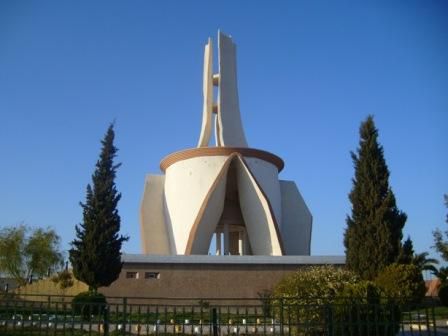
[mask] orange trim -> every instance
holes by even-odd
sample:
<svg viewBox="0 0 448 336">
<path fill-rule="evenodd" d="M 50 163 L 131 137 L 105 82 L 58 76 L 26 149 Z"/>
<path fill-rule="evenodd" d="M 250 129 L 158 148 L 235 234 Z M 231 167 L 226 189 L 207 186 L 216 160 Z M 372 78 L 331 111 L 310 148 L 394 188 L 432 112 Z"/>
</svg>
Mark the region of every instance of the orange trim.
<svg viewBox="0 0 448 336">
<path fill-rule="evenodd" d="M 160 168 L 164 173 L 168 167 L 177 162 L 197 157 L 206 156 L 229 156 L 232 154 L 239 154 L 243 157 L 252 157 L 261 159 L 261 160 L 269 162 L 273 164 L 277 167 L 279 172 L 284 168 L 284 163 L 282 159 L 276 155 L 269 152 L 257 149 L 249 148 L 227 147 L 203 147 L 199 148 L 188 149 L 172 153 L 163 159 L 160 164 Z"/>
</svg>

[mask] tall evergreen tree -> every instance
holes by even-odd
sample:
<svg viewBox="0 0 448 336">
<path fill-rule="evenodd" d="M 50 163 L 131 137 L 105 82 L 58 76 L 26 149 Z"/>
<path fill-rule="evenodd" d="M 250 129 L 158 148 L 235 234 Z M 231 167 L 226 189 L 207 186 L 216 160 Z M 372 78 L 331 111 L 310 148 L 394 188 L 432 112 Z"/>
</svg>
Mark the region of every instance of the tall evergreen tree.
<svg viewBox="0 0 448 336">
<path fill-rule="evenodd" d="M 397 262 L 401 264 L 411 264 L 413 261 L 414 256 L 415 252 L 414 253 L 413 243 L 410 237 L 408 235 L 408 237 L 404 242 L 401 249 L 398 257 Z"/>
<path fill-rule="evenodd" d="M 372 115 L 368 117 L 360 126 L 360 143 L 356 153 L 351 153 L 355 170 L 355 175 L 353 179 L 353 186 L 349 196 L 352 206 L 352 214 L 346 218 L 347 226 L 344 237 L 347 267 L 360 275 L 363 279 L 373 279 L 383 268 L 397 260 L 401 250 L 402 229 L 407 218 L 406 214 L 398 210 L 394 194 L 389 185 L 389 171 L 385 161 L 382 147 L 378 142 L 378 133 Z"/>
<path fill-rule="evenodd" d="M 405 264 L 411 264 L 417 267 L 421 272 L 425 271 L 429 271 L 436 275 L 438 271 L 435 265 L 439 264 L 438 260 L 430 257 L 428 252 L 416 253 L 414 252 L 413 243 L 409 236 L 404 242 L 401 249 L 399 256 L 396 263 Z"/>
<path fill-rule="evenodd" d="M 114 145 L 115 132 L 111 123 L 102 142 L 102 147 L 100 157 L 96 164 L 96 168 L 92 176 L 92 185 L 87 184 L 86 203 L 80 203 L 83 210 L 83 222 L 76 226 L 76 238 L 72 241 L 69 253 L 74 275 L 77 279 L 86 283 L 91 291 L 96 292 L 99 287 L 108 286 L 117 279 L 122 268 L 121 255 L 122 243 L 129 238 L 119 235 L 120 225 L 120 217 L 118 213 L 117 205 L 122 195 L 117 192 L 115 184 L 116 171 L 121 164 L 113 164 L 117 149 Z"/>
</svg>

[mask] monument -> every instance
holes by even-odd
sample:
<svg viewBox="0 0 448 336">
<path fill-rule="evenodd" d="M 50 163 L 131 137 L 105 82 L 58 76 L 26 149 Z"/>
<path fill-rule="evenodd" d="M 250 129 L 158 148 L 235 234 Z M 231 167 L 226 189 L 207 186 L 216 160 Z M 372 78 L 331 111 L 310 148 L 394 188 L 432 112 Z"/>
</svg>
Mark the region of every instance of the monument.
<svg viewBox="0 0 448 336">
<path fill-rule="evenodd" d="M 240 114 L 237 81 L 236 47 L 231 37 L 218 32 L 218 72 L 213 72 L 213 44 L 210 38 L 205 46 L 204 59 L 202 125 L 197 147 L 172 153 L 163 159 L 159 165 L 164 175 L 150 175 L 146 177 L 140 215 L 142 253 L 149 255 L 208 255 L 212 239 L 216 248 L 211 254 L 222 255 L 252 255 L 265 256 L 310 255 L 312 217 L 295 183 L 279 179 L 279 173 L 285 165 L 280 157 L 266 151 L 249 147 L 245 136 Z M 215 144 L 210 145 L 213 127 Z M 218 95 L 215 100 L 214 93 L 215 89 Z"/>
<path fill-rule="evenodd" d="M 122 254 L 123 267 L 120 276 L 112 285 L 100 290 L 107 296 L 169 298 L 256 298 L 259 293 L 271 289 L 286 275 L 311 265 L 345 265 L 345 256 L 310 256 L 310 248 L 312 217 L 294 181 L 279 180 L 279 174 L 284 166 L 282 159 L 266 151 L 249 147 L 245 135 L 240 115 L 236 74 L 236 47 L 231 37 L 218 33 L 218 71 L 213 73 L 213 47 L 210 38 L 205 47 L 204 62 L 202 126 L 197 147 L 183 150 L 170 154 L 162 160 L 160 165 L 163 175 L 147 175 L 140 213 L 142 254 Z M 215 144 L 211 146 L 212 134 L 213 127 Z"/>
</svg>

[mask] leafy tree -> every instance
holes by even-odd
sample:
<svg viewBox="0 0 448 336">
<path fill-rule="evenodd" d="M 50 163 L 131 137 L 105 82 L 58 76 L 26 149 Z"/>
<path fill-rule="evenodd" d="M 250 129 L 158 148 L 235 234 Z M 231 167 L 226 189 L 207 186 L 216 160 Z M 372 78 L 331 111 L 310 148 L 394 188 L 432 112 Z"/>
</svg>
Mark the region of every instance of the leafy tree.
<svg viewBox="0 0 448 336">
<path fill-rule="evenodd" d="M 25 225 L 20 225 L 16 227 L 6 227 L 0 230 L 0 271 L 12 276 L 21 285 L 25 285 L 31 276 L 41 277 L 46 275 L 49 268 L 56 268 L 62 263 L 63 259 L 60 249 L 60 238 L 55 231 L 49 228 L 45 229 L 40 228 L 32 229 Z"/>
<path fill-rule="evenodd" d="M 382 147 L 378 142 L 378 133 L 372 115 L 368 117 L 360 126 L 360 143 L 356 153 L 351 153 L 355 170 L 355 175 L 353 179 L 353 186 L 349 196 L 352 206 L 351 215 L 346 218 L 347 226 L 344 237 L 347 261 L 347 267 L 357 273 L 364 279 L 372 280 L 384 267 L 395 262 L 399 256 L 401 249 L 402 229 L 407 218 L 406 214 L 398 210 L 394 194 L 389 185 L 389 171 L 384 156 Z"/>
<path fill-rule="evenodd" d="M 87 186 L 86 203 L 80 203 L 83 210 L 83 222 L 76 226 L 76 238 L 71 242 L 72 247 L 69 252 L 74 275 L 77 279 L 86 283 L 91 291 L 96 292 L 99 287 L 108 286 L 117 279 L 122 268 L 121 255 L 122 243 L 129 238 L 119 234 L 121 220 L 117 209 L 117 205 L 121 197 L 116 188 L 115 183 L 116 171 L 121 164 L 113 164 L 117 149 L 114 145 L 115 132 L 111 123 L 102 142 L 102 147 L 99 159 L 96 164 L 96 168 L 92 176 L 92 184 Z"/>
<path fill-rule="evenodd" d="M 443 233 L 440 229 L 436 229 L 433 233 L 434 240 L 434 244 L 433 248 L 440 254 L 443 259 L 443 260 L 448 261 L 448 241 L 444 239 L 444 233 L 446 238 L 448 238 L 448 230 Z M 444 195 L 444 199 L 446 207 L 448 208 L 448 195 Z M 448 225 L 448 215 L 447 213 L 446 222 Z"/>
<path fill-rule="evenodd" d="M 425 295 L 426 291 L 425 283 L 421 271 L 417 266 L 411 264 L 407 265 L 394 263 L 384 268 L 379 274 L 375 281 L 378 286 L 383 289 L 388 296 L 395 297 L 399 302 L 404 304 L 409 303 L 417 303 L 421 301 Z"/>
</svg>

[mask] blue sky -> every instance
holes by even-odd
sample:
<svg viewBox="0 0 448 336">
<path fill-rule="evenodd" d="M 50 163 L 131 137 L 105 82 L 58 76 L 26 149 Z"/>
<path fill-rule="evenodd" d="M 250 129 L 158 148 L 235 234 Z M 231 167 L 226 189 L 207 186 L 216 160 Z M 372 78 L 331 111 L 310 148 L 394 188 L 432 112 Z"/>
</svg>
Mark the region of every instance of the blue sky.
<svg viewBox="0 0 448 336">
<path fill-rule="evenodd" d="M 81 221 L 81 202 L 100 150 L 100 141 L 111 121 L 116 120 L 116 144 L 119 149 L 118 160 L 124 165 L 118 170 L 117 186 L 123 196 L 118 208 L 122 219 L 122 232 L 132 238 L 123 246 L 126 253 L 140 252 L 138 213 L 146 173 L 159 173 L 159 161 L 171 152 L 195 146 L 199 137 L 202 106 L 202 67 L 203 47 L 209 35 L 215 39 L 218 28 L 232 35 L 238 47 L 238 75 L 241 113 L 249 146 L 274 152 L 284 159 L 286 166 L 280 178 L 295 180 L 314 217 L 312 251 L 313 255 L 344 254 L 343 235 L 346 215 L 351 211 L 348 199 L 353 173 L 350 151 L 357 148 L 359 126 L 369 113 L 374 115 L 391 174 L 390 182 L 400 207 L 409 216 L 403 234 L 412 236 L 417 251 L 430 250 L 433 229 L 446 227 L 443 194 L 448 192 L 448 19 L 448 4 L 444 1 L 290 1 L 0 1 L 0 227 L 24 223 L 34 226 L 52 226 L 61 236 L 64 250 L 74 237 L 74 225 Z"/>
</svg>

